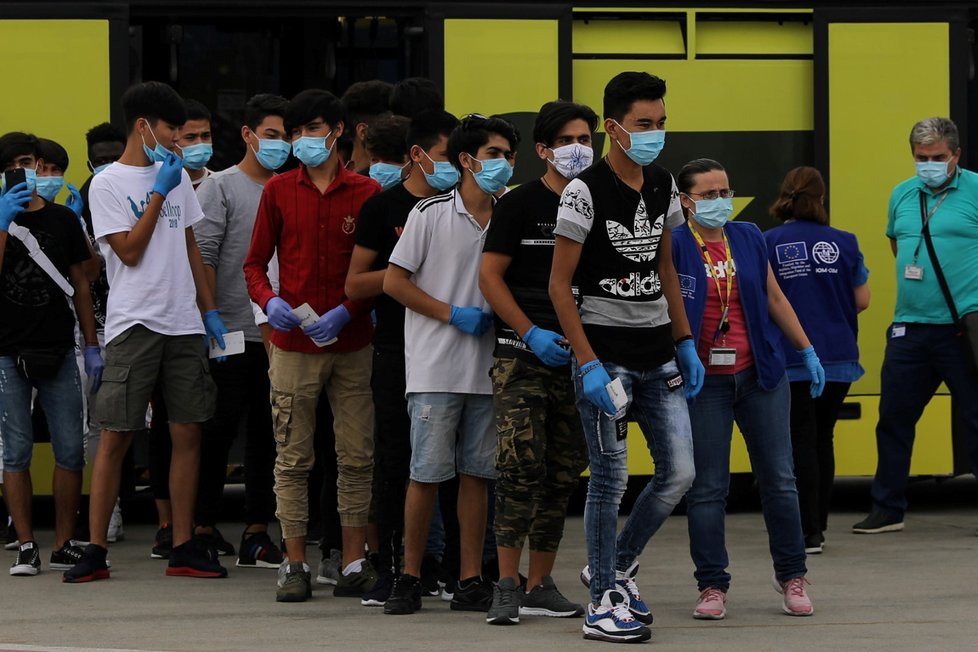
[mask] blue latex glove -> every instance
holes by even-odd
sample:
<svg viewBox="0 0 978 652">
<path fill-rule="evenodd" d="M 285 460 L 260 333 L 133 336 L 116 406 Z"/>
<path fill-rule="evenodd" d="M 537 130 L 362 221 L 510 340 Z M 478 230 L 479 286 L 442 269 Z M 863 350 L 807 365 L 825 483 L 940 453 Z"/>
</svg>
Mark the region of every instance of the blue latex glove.
<svg viewBox="0 0 978 652">
<path fill-rule="evenodd" d="M 323 315 L 313 324 L 303 329 L 303 332 L 317 342 L 329 342 L 338 336 L 339 333 L 346 324 L 350 322 L 351 316 L 348 310 L 344 305 L 341 304 L 336 307 L 328 311 Z"/>
<path fill-rule="evenodd" d="M 563 338 L 560 334 L 544 329 L 540 329 L 534 324 L 522 337 L 537 357 L 547 365 L 554 367 L 564 365 L 570 361 L 570 351 L 559 345 Z"/>
<path fill-rule="evenodd" d="M 174 154 L 170 153 L 163 162 L 161 167 L 158 172 L 152 191 L 161 194 L 164 198 L 174 189 L 179 186 L 182 179 L 183 170 L 182 159 Z"/>
<path fill-rule="evenodd" d="M 229 332 L 222 320 L 217 310 L 209 310 L 204 314 L 203 321 L 208 338 L 214 338 L 218 346 L 222 351 L 226 347 L 223 335 Z M 226 356 L 219 356 L 216 361 L 223 362 L 227 360 Z"/>
<path fill-rule="evenodd" d="M 617 412 L 607 390 L 607 386 L 612 380 L 599 360 L 594 360 L 580 367 L 579 372 L 582 378 L 584 393 L 590 402 L 607 415 L 613 415 Z"/>
<path fill-rule="evenodd" d="M 84 202 L 79 191 L 72 183 L 68 183 L 67 188 L 69 192 L 69 197 L 65 205 L 75 213 L 77 217 L 81 218 L 82 216 L 84 206 Z"/>
<path fill-rule="evenodd" d="M 264 311 L 268 319 L 268 323 L 278 331 L 289 332 L 300 325 L 300 319 L 291 313 L 292 308 L 286 301 L 277 296 L 270 299 L 265 306 Z"/>
<path fill-rule="evenodd" d="M 677 361 L 685 382 L 684 394 L 687 399 L 695 398 L 702 389 L 705 377 L 705 368 L 700 360 L 693 339 L 689 339 L 681 341 L 677 347 Z"/>
<path fill-rule="evenodd" d="M 26 181 L 16 185 L 0 196 L 0 231 L 7 231 L 11 222 L 13 222 L 17 215 L 25 210 L 32 198 L 33 192 L 27 189 Z"/>
<path fill-rule="evenodd" d="M 93 380 L 91 389 L 92 393 L 97 392 L 100 386 L 102 374 L 104 367 L 104 362 L 99 345 L 86 345 L 84 348 L 84 367 L 86 375 Z"/>
<path fill-rule="evenodd" d="M 802 350 L 797 351 L 802 358 L 803 364 L 812 376 L 812 380 L 810 394 L 812 398 L 817 398 L 822 394 L 825 384 L 825 373 L 818 357 L 812 345 Z"/>
<path fill-rule="evenodd" d="M 463 332 L 475 336 L 480 336 L 486 332 L 492 325 L 492 319 L 491 314 L 483 312 L 480 308 L 472 306 L 468 307 L 461 307 L 452 305 L 450 315 L 449 324 L 454 326 Z"/>
</svg>

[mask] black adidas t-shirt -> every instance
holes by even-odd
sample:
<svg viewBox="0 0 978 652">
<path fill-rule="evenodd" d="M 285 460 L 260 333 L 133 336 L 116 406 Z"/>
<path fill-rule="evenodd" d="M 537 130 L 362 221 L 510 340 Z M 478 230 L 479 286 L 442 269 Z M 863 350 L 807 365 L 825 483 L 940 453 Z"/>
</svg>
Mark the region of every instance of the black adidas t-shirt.
<svg viewBox="0 0 978 652">
<path fill-rule="evenodd" d="M 357 223 L 356 244 L 367 249 L 378 252 L 370 271 L 387 270 L 390 256 L 402 232 L 409 213 L 421 199 L 408 192 L 401 183 L 370 198 L 362 206 Z M 373 341 L 374 348 L 404 352 L 404 307 L 388 295 L 382 294 L 375 299 L 376 326 Z"/>
<path fill-rule="evenodd" d="M 554 246 L 554 230 L 560 198 L 538 179 L 520 186 L 505 195 L 495 204 L 483 251 L 498 253 L 513 257 L 503 277 L 516 302 L 531 321 L 540 328 L 561 333 L 558 320 L 550 299 L 548 289 Z M 500 357 L 517 357 L 536 363 L 540 361 L 513 329 L 496 315 L 495 320 L 496 339 L 495 356 Z"/>
<path fill-rule="evenodd" d="M 66 353 L 74 348 L 74 314 L 68 304 L 70 300 L 60 287 L 29 257 L 26 247 L 21 241 L 8 233 L 0 277 L 0 355 L 11 356 L 17 354 L 21 347 L 60 349 Z M 20 213 L 14 222 L 30 230 L 45 254 L 64 277 L 68 278 L 70 267 L 88 259 L 90 255 L 81 226 L 74 212 L 62 205 L 47 203 L 42 209 Z"/>
</svg>

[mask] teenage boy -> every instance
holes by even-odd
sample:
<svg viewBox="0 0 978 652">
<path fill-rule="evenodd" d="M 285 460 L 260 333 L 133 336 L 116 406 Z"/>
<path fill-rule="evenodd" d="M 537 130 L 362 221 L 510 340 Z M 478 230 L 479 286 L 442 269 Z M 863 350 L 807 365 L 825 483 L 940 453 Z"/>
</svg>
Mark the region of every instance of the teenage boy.
<svg viewBox="0 0 978 652">
<path fill-rule="evenodd" d="M 366 135 L 373 123 L 379 119 L 390 116 L 390 100 L 393 84 L 379 80 L 371 80 L 353 83 L 341 97 L 348 124 L 347 137 L 352 139 L 352 150 L 349 156 L 349 168 L 366 175 L 371 161 L 366 146 Z"/>
<path fill-rule="evenodd" d="M 493 589 L 480 575 L 487 509 L 487 481 L 495 477 L 493 412 L 489 371 L 492 364 L 491 314 L 478 286 L 479 261 L 496 193 L 510 180 L 518 137 L 514 127 L 503 119 L 470 116 L 454 129 L 448 141 L 448 158 L 462 176 L 460 184 L 451 192 L 421 201 L 410 213 L 400 239 L 392 251 L 383 290 L 406 307 L 405 328 L 406 391 L 411 424 L 410 480 L 405 501 L 404 573 L 398 577 L 384 608 L 387 614 L 410 614 L 421 608 L 421 565 L 439 484 L 459 475 L 458 516 L 460 531 L 460 571 L 450 607 L 455 610 L 488 611 Z"/>
<path fill-rule="evenodd" d="M 410 450 L 410 422 L 405 398 L 404 307 L 382 291 L 391 253 L 403 231 L 409 214 L 420 200 L 451 188 L 458 182 L 458 172 L 448 161 L 447 148 L 448 136 L 459 123 L 455 117 L 445 111 L 431 111 L 420 115 L 411 121 L 406 138 L 409 159 L 405 181 L 370 199 L 364 204 L 358 224 L 356 241 L 345 285 L 347 295 L 352 299 L 376 298 L 375 306 L 376 324 L 373 340 L 373 362 L 371 380 L 375 420 L 375 484 L 379 542 L 378 583 L 361 599 L 364 606 L 382 606 L 390 594 L 392 578 L 400 568 L 400 549 L 403 536 L 405 491 L 409 478 Z M 375 129 L 368 136 L 368 145 L 374 143 Z"/>
<path fill-rule="evenodd" d="M 273 470 L 275 453 L 270 407 L 268 403 L 268 357 L 263 343 L 272 328 L 266 324 L 257 327 L 242 267 L 248 251 L 263 187 L 288 158 L 292 146 L 283 122 L 288 102 L 279 95 L 261 94 L 251 98 L 246 105 L 241 135 L 244 145 L 244 156 L 239 163 L 211 176 L 198 187 L 197 195 L 205 217 L 193 227 L 204 264 L 204 271 L 215 294 L 216 303 L 230 331 L 244 331 L 245 351 L 220 363 L 211 360 L 211 373 L 217 387 L 215 418 L 205 424 L 202 444 L 200 483 L 197 499 L 195 536 L 215 541 L 221 536 L 215 526 L 219 515 L 230 449 L 243 421 L 245 433 L 245 527 L 238 552 L 237 566 L 247 568 L 278 568 L 283 560 L 282 553 L 267 534 L 268 523 L 274 518 Z"/>
<path fill-rule="evenodd" d="M 675 182 L 666 170 L 652 163 L 662 149 L 665 135 L 665 81 L 644 72 L 624 72 L 611 79 L 604 91 L 604 128 L 612 142 L 607 156 L 568 184 L 562 193 L 555 231 L 556 240 L 549 292 L 562 329 L 572 348 L 576 396 L 590 455 L 590 472 L 585 518 L 588 564 L 580 577 L 590 588 L 591 599 L 583 627 L 585 638 L 618 642 L 648 640 L 652 617 L 636 586 L 637 557 L 691 485 L 694 476 L 691 431 L 685 395 L 694 396 L 702 386 L 703 368 L 696 355 L 671 258 L 671 229 L 684 223 Z M 636 417 L 658 470 L 639 497 L 616 542 L 618 507 L 627 482 L 627 412 Z M 571 288 L 575 274 L 581 300 L 579 309 Z M 621 401 L 610 398 L 614 389 Z"/>
<path fill-rule="evenodd" d="M 518 624 L 520 614 L 570 617 L 583 615 L 584 607 L 569 601 L 557 590 L 551 575 L 563 530 L 568 502 L 587 463 L 587 449 L 575 403 L 569 353 L 547 292 L 553 255 L 555 226 L 560 194 L 569 182 L 590 166 L 594 157 L 591 142 L 598 116 L 588 107 L 570 102 L 549 102 L 539 109 L 533 132 L 537 155 L 547 163 L 545 175 L 508 193 L 495 205 L 482 260 L 479 285 L 496 316 L 496 342 L 493 384 L 497 439 L 494 531 L 500 572 L 487 620 L 490 624 Z M 528 537 L 530 553 L 526 593 L 520 593 L 519 565 L 523 543 Z"/>
<path fill-rule="evenodd" d="M 311 597 L 311 580 L 305 553 L 308 518 L 308 477 L 314 461 L 313 437 L 316 423 L 316 406 L 323 388 L 333 409 L 338 473 L 338 505 L 343 537 L 343 569 L 333 595 L 359 597 L 376 583 L 376 574 L 364 556 L 373 470 L 373 413 L 370 389 L 371 337 L 370 302 L 349 300 L 343 290 L 362 204 L 381 189 L 372 179 L 346 171 L 333 151 L 344 130 L 343 106 L 335 96 L 324 90 L 312 89 L 301 92 L 289 102 L 284 125 L 291 133 L 293 151 L 302 165 L 265 183 L 250 247 L 244 266 L 250 298 L 263 308 L 273 329 L 269 357 L 273 425 L 277 452 L 274 471 L 277 512 L 287 549 L 288 565 L 275 600 L 289 602 L 304 601 Z M 280 293 L 274 291 L 265 268 L 278 250 Z M 291 311 L 306 304 L 320 317 L 317 321 L 300 329 L 300 319 Z"/>
<path fill-rule="evenodd" d="M 185 100 L 187 119 L 181 129 L 177 143 L 178 147 L 177 152 L 181 157 L 185 168 L 195 189 L 199 187 L 202 182 L 211 175 L 212 171 L 206 167 L 213 154 L 211 119 L 211 114 L 208 108 L 200 102 L 192 99 Z"/>
<path fill-rule="evenodd" d="M 413 119 L 423 112 L 444 110 L 444 98 L 438 85 L 428 78 L 422 77 L 410 77 L 397 82 L 392 89 L 390 97 L 390 110 L 396 115 L 404 116 Z"/>
<path fill-rule="evenodd" d="M 410 163 L 406 141 L 407 131 L 411 120 L 402 116 L 390 116 L 377 120 L 367 133 L 365 142 L 370 163 L 368 175 L 380 184 L 385 191 L 401 183 L 410 172 Z"/>
<path fill-rule="evenodd" d="M 34 441 L 31 412 L 33 390 L 47 419 L 56 463 L 52 480 L 55 503 L 55 548 L 50 559 L 50 569 L 66 570 L 81 557 L 81 550 L 71 544 L 80 502 L 84 453 L 81 384 L 75 357 L 75 318 L 68 303 L 72 301 L 85 338 L 85 370 L 97 378 L 103 365 L 96 337 L 88 282 L 82 265 L 91 256 L 79 223 L 71 210 L 40 198 L 36 191 L 35 170 L 46 163 L 38 157 L 38 140 L 34 136 L 14 131 L 0 137 L 0 165 L 5 172 L 21 169 L 27 181 L 6 189 L 0 199 L 0 413 L 2 417 L 4 497 L 20 543 L 16 559 L 10 569 L 10 575 L 36 575 L 42 565 L 32 526 L 32 484 L 30 470 Z"/>
<path fill-rule="evenodd" d="M 110 286 L 105 333 L 106 368 L 101 388 L 95 396 L 92 427 L 101 430 L 101 439 L 93 468 L 90 505 L 90 543 L 79 563 L 63 575 L 66 582 L 83 582 L 110 577 L 105 558 L 108 521 L 119 492 L 122 461 L 136 431 L 144 428 L 146 407 L 156 384 L 161 384 L 168 409 L 172 451 L 169 481 L 173 513 L 173 544 L 166 575 L 209 578 L 226 577 L 226 570 L 191 538 L 200 454 L 201 424 L 213 416 L 215 390 L 201 338 L 205 333 L 223 346 L 223 334 L 227 332 L 216 308 L 191 227 L 204 216 L 180 158 L 172 152 L 186 115 L 184 103 L 172 88 L 158 81 L 134 85 L 122 95 L 122 109 L 129 136 L 123 156 L 93 180 L 90 195 L 94 231 L 106 264 Z"/>
</svg>

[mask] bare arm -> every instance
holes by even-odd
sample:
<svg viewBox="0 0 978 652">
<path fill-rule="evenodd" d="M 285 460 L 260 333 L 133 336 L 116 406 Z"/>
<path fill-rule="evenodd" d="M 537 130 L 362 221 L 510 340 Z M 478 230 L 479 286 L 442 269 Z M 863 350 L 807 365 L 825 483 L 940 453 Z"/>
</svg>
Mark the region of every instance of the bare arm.
<svg viewBox="0 0 978 652">
<path fill-rule="evenodd" d="M 98 280 L 101 270 L 102 260 L 100 256 L 93 246 L 91 240 L 83 233 L 85 242 L 90 255 L 89 259 L 81 263 L 83 268 L 84 274 L 90 284 Z"/>
<path fill-rule="evenodd" d="M 672 335 L 674 341 L 684 337 L 691 336 L 691 330 L 685 310 L 685 306 L 682 297 L 678 276 L 675 269 L 671 251 L 672 247 L 672 235 L 670 230 L 664 228 L 659 247 L 659 277 L 661 282 L 663 294 L 667 300 L 668 314 L 670 318 Z"/>
<path fill-rule="evenodd" d="M 5 254 L 5 249 L 8 238 L 8 232 L 5 230 L 0 230 L 0 267 L 1 269 L 4 260 Z"/>
<path fill-rule="evenodd" d="M 867 309 L 870 304 L 870 289 L 869 289 L 868 283 L 854 288 L 856 311 L 861 312 Z"/>
<path fill-rule="evenodd" d="M 768 309 L 772 318 L 796 350 L 800 350 L 809 347 L 811 344 L 800 323 L 795 312 L 779 286 L 770 264 L 768 264 L 767 284 L 768 298 Z"/>
<path fill-rule="evenodd" d="M 216 297 L 216 269 L 212 266 L 204 262 L 203 269 L 205 278 L 212 295 Z"/>
<path fill-rule="evenodd" d="M 191 227 L 187 227 L 185 231 L 187 252 L 197 294 L 197 303 L 202 313 L 216 308 L 214 297 L 204 264 Z"/>
<path fill-rule="evenodd" d="M 451 314 L 451 308 L 450 304 L 435 299 L 419 288 L 411 280 L 411 272 L 392 263 L 388 268 L 384 278 L 383 287 L 384 292 L 412 311 L 448 324 Z"/>
<path fill-rule="evenodd" d="M 377 257 L 378 252 L 355 244 L 352 254 L 344 289 L 346 296 L 352 300 L 369 298 L 378 296 L 384 293 L 384 284 L 386 269 L 372 271 L 371 268 Z"/>
<path fill-rule="evenodd" d="M 153 192 L 149 203 L 144 212 L 135 225 L 130 231 L 114 233 L 106 236 L 106 241 L 124 265 L 134 266 L 139 263 L 151 239 L 165 198 L 157 192 Z"/>
<path fill-rule="evenodd" d="M 95 321 L 90 291 L 90 282 L 86 275 L 83 262 L 69 266 L 69 279 L 74 290 L 72 298 L 78 320 L 86 345 L 98 345 Z"/>
<path fill-rule="evenodd" d="M 578 364 L 583 365 L 597 358 L 591 347 L 584 330 L 572 291 L 572 281 L 579 262 L 583 245 L 566 237 L 557 235 L 549 285 L 549 294 L 565 337 L 569 341 Z"/>
<path fill-rule="evenodd" d="M 480 290 L 494 312 L 521 337 L 534 325 L 518 305 L 510 289 L 504 280 L 504 276 L 512 260 L 511 256 L 494 252 L 487 252 L 482 255 L 479 279 Z"/>
</svg>

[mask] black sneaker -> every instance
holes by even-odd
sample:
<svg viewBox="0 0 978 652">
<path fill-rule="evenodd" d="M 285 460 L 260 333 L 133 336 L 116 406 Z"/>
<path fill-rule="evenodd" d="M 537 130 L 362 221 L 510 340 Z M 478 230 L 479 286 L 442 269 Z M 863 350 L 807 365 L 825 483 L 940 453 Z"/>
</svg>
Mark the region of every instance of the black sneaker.
<svg viewBox="0 0 978 652">
<path fill-rule="evenodd" d="M 40 569 L 41 565 L 39 549 L 34 541 L 27 541 L 19 546 L 17 557 L 11 566 L 9 572 L 10 576 L 33 576 L 37 575 Z"/>
<path fill-rule="evenodd" d="M 154 544 L 152 548 L 151 555 L 151 559 L 168 559 L 172 549 L 172 527 L 168 522 L 157 530 Z"/>
<path fill-rule="evenodd" d="M 227 571 L 217 560 L 208 548 L 192 539 L 183 544 L 173 547 L 170 554 L 168 566 L 165 572 L 166 576 L 177 576 L 201 578 L 222 578 L 227 577 Z"/>
<path fill-rule="evenodd" d="M 421 598 L 421 578 L 406 574 L 402 574 L 395 579 L 390 595 L 384 605 L 384 614 L 412 614 L 421 609 L 422 605 Z"/>
<path fill-rule="evenodd" d="M 904 527 L 903 519 L 890 516 L 881 511 L 874 509 L 865 519 L 853 525 L 852 529 L 853 533 L 864 534 L 876 534 L 880 533 L 902 531 Z"/>
<path fill-rule="evenodd" d="M 211 533 L 207 533 L 195 534 L 193 538 L 214 549 L 219 556 L 234 556 L 236 552 L 235 548 L 230 542 L 226 541 L 218 529 L 214 526 Z"/>
<path fill-rule="evenodd" d="M 246 568 L 259 568 L 278 569 L 284 559 L 283 553 L 272 541 L 266 531 L 250 534 L 243 534 L 239 549 L 239 554 L 235 566 Z"/>
<path fill-rule="evenodd" d="M 106 558 L 107 550 L 99 545 L 89 544 L 83 551 L 78 563 L 64 573 L 62 581 L 66 583 L 83 583 L 110 578 L 110 573 Z"/>
<path fill-rule="evenodd" d="M 388 570 L 382 570 L 377 575 L 376 581 L 371 589 L 362 596 L 361 601 L 361 606 L 384 606 L 392 591 L 394 579 L 392 571 Z"/>
<path fill-rule="evenodd" d="M 458 582 L 450 606 L 451 610 L 488 612 L 492 604 L 493 594 L 492 585 L 481 577 L 474 577 L 467 580 Z"/>
<path fill-rule="evenodd" d="M 821 554 L 823 551 L 823 538 L 821 534 L 813 534 L 805 537 L 805 552 L 808 554 Z"/>
<path fill-rule="evenodd" d="M 519 620 L 521 601 L 520 589 L 512 577 L 505 577 L 498 581 L 493 588 L 492 601 L 491 606 L 487 613 L 486 622 L 490 624 L 501 625 L 519 624 Z"/>
<path fill-rule="evenodd" d="M 49 565 L 49 570 L 60 570 L 64 571 L 69 570 L 79 562 L 82 556 L 83 551 L 79 546 L 73 545 L 71 541 L 66 541 L 60 549 L 52 552 Z"/>
</svg>

